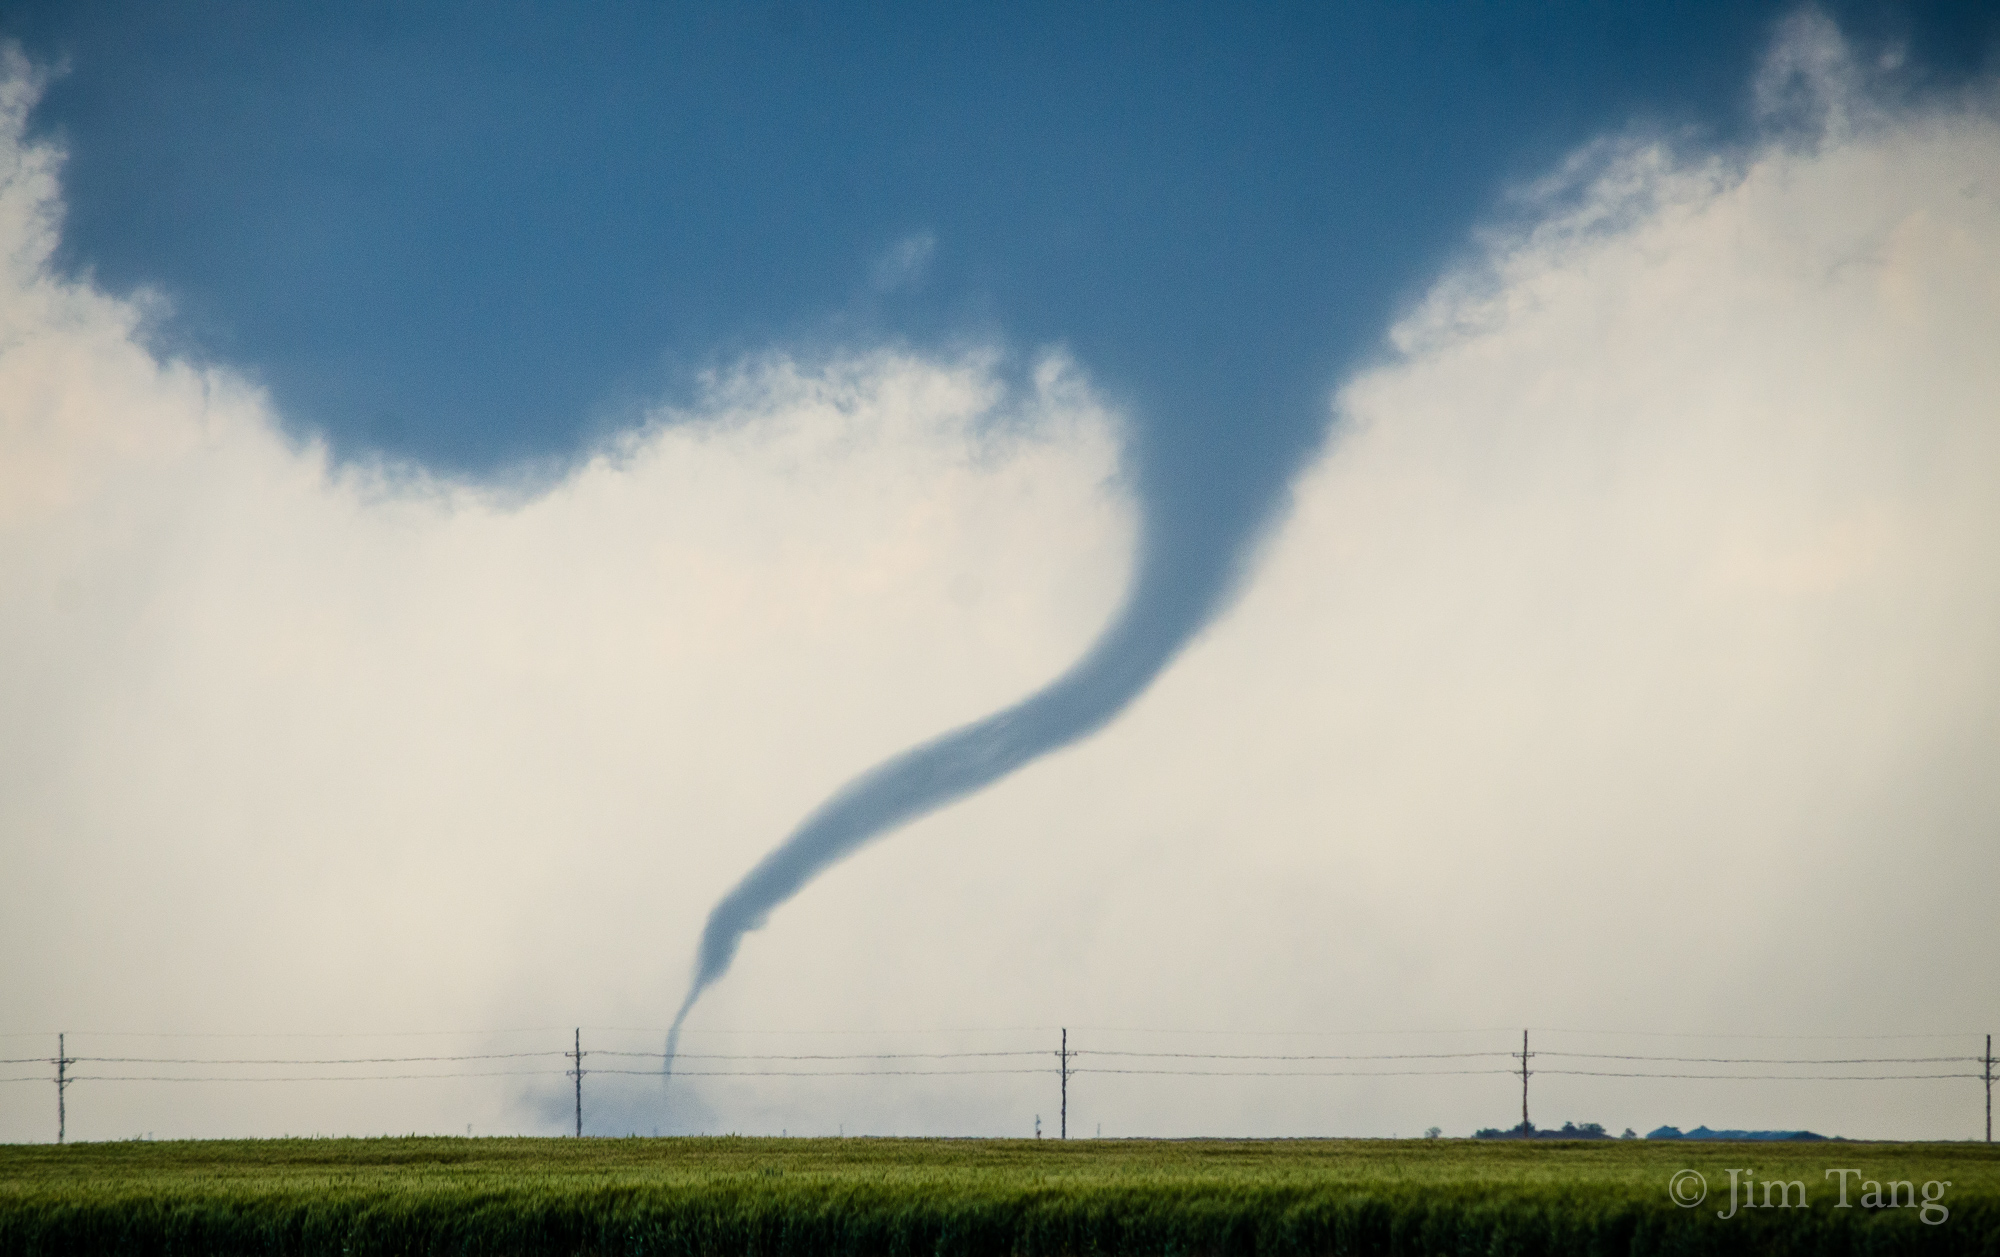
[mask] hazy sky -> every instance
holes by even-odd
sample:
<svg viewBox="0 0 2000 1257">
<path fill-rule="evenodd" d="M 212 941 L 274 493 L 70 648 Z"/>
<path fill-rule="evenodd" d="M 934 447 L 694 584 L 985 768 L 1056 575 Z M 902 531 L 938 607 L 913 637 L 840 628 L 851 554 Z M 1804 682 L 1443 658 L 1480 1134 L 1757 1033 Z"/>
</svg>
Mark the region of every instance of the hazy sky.
<svg viewBox="0 0 2000 1257">
<path fill-rule="evenodd" d="M 1966 1055 L 2000 1015 L 1989 950 L 2000 828 L 2000 143 L 1989 19 L 1970 6 L 1807 11 L 1728 5 L 1698 15 L 1437 8 L 1240 18 L 1153 8 L 944 24 L 918 9 L 619 10 L 583 25 L 532 7 L 499 24 L 450 8 L 342 19 L 130 6 L 12 6 L 0 122 L 0 489 L 0 1056 L 166 1057 L 335 1058 L 559 1051 L 580 1023 L 591 1047 L 657 1053 L 711 906 L 828 795 L 888 756 L 1017 701 L 1071 667 L 1109 625 L 1138 624 L 1165 671 L 1105 730 L 862 849 L 773 913 L 691 1017 L 685 1052 L 784 1055 L 1052 1049 L 1269 1055 L 1505 1052 L 1530 1025 L 1545 1052 L 1796 1058 Z M 76 1084 L 71 1135 L 560 1130 L 569 1118 L 559 1058 L 409 1067 L 545 1073 L 442 1081 Z M 1518 1120 L 1518 1086 L 1503 1076 L 1235 1078 L 1092 1074 L 1072 1083 L 1072 1134 L 1458 1134 Z M 683 1079 L 591 1078 L 593 1129 L 1026 1134 L 1057 1105 L 1049 1075 Z M 1853 1136 L 1970 1136 L 1978 1084 L 1648 1080 L 1549 1074 L 1535 1082 L 1537 1122 L 1812 1127 Z M 0 1139 L 51 1137 L 53 1087 L 0 1084 Z M 1046 1068 L 1047 1058 L 956 1057 L 919 1068 Z M 204 1073 L 145 1061 L 78 1073 Z M 1171 1058 L 1096 1057 L 1085 1068 L 1151 1068 Z"/>
</svg>

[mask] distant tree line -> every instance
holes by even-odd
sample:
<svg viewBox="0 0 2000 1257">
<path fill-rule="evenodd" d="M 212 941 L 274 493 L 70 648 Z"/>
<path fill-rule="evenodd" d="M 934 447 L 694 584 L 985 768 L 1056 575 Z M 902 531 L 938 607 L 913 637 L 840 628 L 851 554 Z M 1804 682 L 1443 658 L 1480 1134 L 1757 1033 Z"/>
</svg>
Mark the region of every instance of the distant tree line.
<svg viewBox="0 0 2000 1257">
<path fill-rule="evenodd" d="M 1801 1142 L 1828 1141 L 1829 1137 L 1806 1130 L 1781 1131 L 1715 1130 L 1703 1125 L 1684 1132 L 1678 1127 L 1663 1125 L 1644 1135 L 1647 1140 L 1771 1141 L 1794 1141 Z M 1600 1123 L 1565 1123 L 1559 1130 L 1535 1128 L 1530 1122 L 1506 1129 L 1484 1128 L 1475 1132 L 1474 1138 L 1494 1140 L 1603 1140 L 1612 1138 Z M 1627 1128 L 1618 1139 L 1640 1138 L 1633 1129 Z"/>
</svg>

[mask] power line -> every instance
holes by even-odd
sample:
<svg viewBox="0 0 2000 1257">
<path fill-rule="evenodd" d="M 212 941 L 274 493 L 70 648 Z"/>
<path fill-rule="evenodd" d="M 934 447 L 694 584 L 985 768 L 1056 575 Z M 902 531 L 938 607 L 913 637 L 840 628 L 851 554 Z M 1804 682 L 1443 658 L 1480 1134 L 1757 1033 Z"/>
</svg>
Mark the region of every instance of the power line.
<svg viewBox="0 0 2000 1257">
<path fill-rule="evenodd" d="M 154 1076 L 88 1075 L 72 1077 L 71 1082 L 159 1082 L 206 1083 L 360 1082 L 398 1080 L 442 1080 L 466 1078 L 564 1076 L 564 1071 L 546 1070 L 515 1070 L 438 1073 L 371 1074 L 311 1076 L 286 1075 L 234 1076 L 190 1076 L 186 1075 Z M 33 1080 L 47 1083 L 47 1077 Z"/>
<path fill-rule="evenodd" d="M 320 1065 L 343 1064 L 407 1063 L 539 1058 L 567 1055 L 556 1051 L 482 1054 L 359 1058 L 146 1058 L 124 1057 L 71 1057 L 70 1060 L 97 1063 L 130 1063 L 220 1065 Z"/>
<path fill-rule="evenodd" d="M 851 1077 L 970 1076 L 1026 1075 L 1050 1075 L 1058 1072 L 1054 1066 L 1038 1068 L 946 1070 L 890 1070 L 856 1071 L 823 1070 L 801 1071 L 771 1070 L 737 1071 L 674 1071 L 673 1077 L 748 1077 L 757 1078 L 780 1077 L 819 1078 Z M 597 1073 L 658 1077 L 661 1070 L 592 1070 Z"/>
<path fill-rule="evenodd" d="M 1210 1029 L 1188 1028 L 1083 1026 L 1077 1029 L 1094 1033 L 1127 1033 L 1193 1035 L 1218 1035 L 1238 1037 L 1330 1037 L 1488 1034 L 1509 1031 L 1511 1027 L 1490 1027 L 1402 1029 L 1289 1030 Z M 1031 1028 L 1049 1030 L 1055 1027 Z"/>
<path fill-rule="evenodd" d="M 1497 1051 L 1442 1053 L 1356 1054 L 1244 1054 L 1121 1051 L 1094 1049 L 1071 1050 L 1072 1056 L 1098 1056 L 1128 1058 L 1226 1060 L 1286 1060 L 1309 1061 L 1338 1060 L 1401 1060 L 1512 1057 L 1514 1053 Z"/>
<path fill-rule="evenodd" d="M 1052 1054 L 1044 1050 L 922 1053 L 794 1054 L 706 1054 L 679 1052 L 673 1058 L 677 1060 L 717 1060 L 740 1061 L 764 1060 L 785 1061 L 829 1060 L 833 1061 L 1018 1057 L 1037 1057 Z M 642 1052 L 595 1051 L 591 1054 L 629 1058 L 666 1060 L 665 1053 Z"/>
<path fill-rule="evenodd" d="M 1521 1070 L 1516 1068 L 1476 1070 L 1358 1071 L 1299 1071 L 1159 1070 L 1072 1068 L 1071 1074 L 1112 1074 L 1185 1077 L 1266 1077 L 1279 1078 L 1416 1076 L 1421 1077 L 1472 1076 L 1500 1074 L 1519 1077 Z M 1785 1081 L 1892 1081 L 1907 1080 L 1980 1079 L 1982 1075 L 1973 1073 L 1953 1074 L 1810 1075 L 1802 1074 L 1700 1074 L 1584 1071 L 1553 1069 L 1530 1070 L 1532 1075 L 1627 1078 Z"/>
<path fill-rule="evenodd" d="M 574 1069 L 429 1072 L 425 1073 L 327 1075 L 69 1075 L 67 1082 L 180 1082 L 185 1083 L 367 1081 L 516 1077 L 574 1077 Z M 1196 1070 L 1071 1067 L 1068 1073 L 1121 1076 L 1252 1078 L 1378 1077 L 1451 1077 L 1519 1074 L 1517 1069 L 1431 1070 Z M 1983 1079 L 1982 1073 L 1836 1075 L 1625 1072 L 1543 1069 L 1532 1072 L 1554 1076 L 1650 1079 L 1792 1081 L 1889 1081 Z M 904 1070 L 676 1070 L 675 1077 L 784 1078 L 1051 1075 L 1061 1073 L 1058 1066 L 1036 1068 Z M 594 1069 L 589 1073 L 656 1077 L 658 1070 Z M 0 1083 L 48 1083 L 48 1075 L 0 1078 Z"/>
<path fill-rule="evenodd" d="M 1071 1068 L 1071 1074 L 1195 1077 L 1261 1077 L 1284 1078 L 1341 1077 L 1436 1077 L 1502 1074 L 1511 1075 L 1519 1072 L 1513 1069 L 1459 1070 L 1401 1070 L 1315 1071 L 1303 1070 L 1281 1071 L 1260 1071 L 1141 1069 L 1094 1068 Z"/>
<path fill-rule="evenodd" d="M 542 1026 L 483 1029 L 343 1032 L 173 1032 L 106 1030 L 71 1032 L 83 1037 L 177 1039 L 348 1039 L 434 1037 L 477 1037 L 510 1034 L 555 1033 L 566 1027 Z M 1445 1035 L 1510 1032 L 1511 1027 L 1317 1030 L 1268 1030 L 1089 1026 L 1073 1028 L 1095 1033 L 1127 1033 L 1253 1037 L 1319 1037 Z M 1961 1038 L 1979 1039 L 1977 1032 L 1938 1032 L 1872 1035 L 1791 1034 L 1787 1035 L 1540 1027 L 1546 1033 L 1604 1036 L 1692 1038 L 1753 1040 L 1842 1041 Z M 1038 1033 L 1060 1029 L 1055 1026 L 995 1026 L 868 1029 L 706 1029 L 690 1032 L 690 1037 L 778 1035 L 892 1035 L 986 1033 Z M 594 1032 L 664 1034 L 668 1027 L 591 1026 Z M 0 1031 L 0 1039 L 56 1037 L 57 1031 Z"/>
<path fill-rule="evenodd" d="M 1793 1040 L 1848 1041 L 1959 1038 L 1977 1038 L 1976 1034 L 1968 1032 L 1943 1032 L 1865 1035 L 1781 1034 L 1758 1034 L 1629 1030 L 1601 1030 L 1549 1027 L 1541 1027 L 1547 1033 L 1627 1037 L 1657 1037 L 1755 1040 Z"/>
<path fill-rule="evenodd" d="M 1985 1055 L 1869 1058 L 1736 1058 L 1628 1053 L 1530 1051 L 1525 1031 L 1520 1053 L 1495 1050 L 1384 1053 L 1147 1051 L 1119 1049 L 1069 1049 L 1064 1029 L 1057 1048 L 918 1052 L 680 1053 L 680 1060 L 724 1067 L 676 1070 L 678 1077 L 725 1079 L 876 1079 L 1057 1076 L 1061 1095 L 1059 1132 L 1066 1138 L 1067 1098 L 1071 1075 L 1236 1079 L 1467 1077 L 1520 1074 L 1523 1088 L 1523 1128 L 1527 1127 L 1526 1091 L 1530 1075 L 1646 1080 L 1793 1082 L 1798 1081 L 1876 1082 L 1982 1080 L 1990 1092 L 1992 1065 L 1990 1037 Z M 573 1050 L 494 1052 L 337 1058 L 245 1058 L 69 1056 L 61 1033 L 55 1058 L 0 1058 L 0 1064 L 51 1064 L 58 1092 L 59 1143 L 66 1135 L 66 1089 L 75 1083 L 321 1083 L 567 1077 L 574 1080 L 575 1128 L 581 1136 L 584 1059 L 579 1027 L 573 1027 Z M 103 1075 L 69 1073 L 78 1064 L 141 1064 L 198 1067 L 317 1067 L 541 1061 L 569 1057 L 572 1069 L 526 1068 L 383 1073 Z M 1984 1072 L 1839 1074 L 1786 1072 L 1704 1073 L 1649 1069 L 1529 1068 L 1530 1056 L 1559 1061 L 1675 1066 L 1844 1067 L 1866 1065 L 1981 1065 Z M 519 1028 L 493 1031 L 414 1031 L 373 1034 L 353 1032 L 263 1034 L 100 1032 L 105 1037 L 173 1039 L 369 1039 L 548 1033 L 554 1028 Z M 1736 1035 L 1564 1030 L 1555 1033 L 1735 1040 L 1848 1041 L 1935 1040 L 1949 1035 Z M 1490 1032 L 1477 1030 L 1379 1031 L 1200 1031 L 1123 1029 L 1103 1033 L 1283 1035 L 1303 1038 L 1377 1034 L 1446 1036 Z M 1026 1032 L 1028 1026 L 972 1030 L 868 1031 L 736 1031 L 711 1034 L 860 1034 L 867 1035 Z M 1415 1068 L 1231 1068 L 1238 1064 L 1307 1066 L 1341 1063 L 1431 1066 Z M 666 1062 L 665 1052 L 605 1051 L 593 1053 L 620 1061 Z M 1439 1068 L 1434 1066 L 1494 1060 L 1518 1056 L 1520 1068 Z M 659 1068 L 610 1068 L 586 1072 L 633 1077 L 659 1077 Z M 48 1083 L 48 1075 L 0 1078 L 3 1083 Z M 893 1067 L 902 1062 L 938 1064 L 934 1067 Z M 852 1063 L 876 1068 L 827 1068 Z"/>
<path fill-rule="evenodd" d="M 561 1027 L 520 1027 L 495 1029 L 465 1030 L 334 1032 L 186 1032 L 114 1031 L 106 1030 L 75 1032 L 81 1037 L 174 1039 L 179 1038 L 206 1039 L 271 1039 L 275 1038 L 350 1039 L 424 1037 L 476 1037 L 506 1034 L 549 1033 L 557 1031 Z M 56 1037 L 57 1031 L 22 1031 L 18 1032 L 0 1032 L 0 1038 L 37 1038 Z"/>
<path fill-rule="evenodd" d="M 1980 1078 L 1980 1074 L 1966 1073 L 1942 1074 L 1847 1075 L 1745 1074 L 1632 1073 L 1566 1070 L 1543 1070 L 1536 1072 L 1553 1075 L 1592 1077 L 1715 1080 L 1802 1081 L 1879 1081 L 1930 1080 Z"/>
<path fill-rule="evenodd" d="M 352 1058 L 229 1058 L 69 1056 L 70 1062 L 202 1065 L 277 1065 L 398 1064 L 568 1057 L 574 1054 L 556 1051 Z M 1481 1059 L 1519 1056 L 1505 1051 L 1441 1053 L 1349 1054 L 1245 1054 L 1072 1049 L 1071 1057 L 1222 1061 L 1368 1061 Z M 1607 1060 L 1672 1063 L 1832 1065 L 1980 1063 L 1982 1057 L 1946 1056 L 1894 1058 L 1732 1058 L 1537 1051 L 1533 1055 L 1583 1060 Z M 719 1061 L 823 1061 L 1029 1058 L 1059 1054 L 1041 1050 L 919 1053 L 779 1054 L 678 1053 L 676 1059 Z M 631 1059 L 665 1060 L 665 1053 L 594 1050 L 593 1055 Z M 0 1059 L 0 1064 L 54 1063 L 54 1057 Z"/>
<path fill-rule="evenodd" d="M 937 1027 L 862 1029 L 847 1028 L 799 1029 L 713 1028 L 687 1032 L 694 1036 L 746 1036 L 885 1035 L 1014 1033 L 1040 1033 L 1059 1028 L 1051 1026 L 998 1026 L 994 1027 Z M 592 1026 L 592 1030 L 617 1033 L 667 1034 L 672 1027 Z"/>
<path fill-rule="evenodd" d="M 1895 1064 L 1976 1062 L 1981 1058 L 1960 1056 L 1903 1058 L 1725 1058 L 1606 1054 L 1542 1051 L 1536 1055 L 1582 1059 L 1648 1061 L 1666 1063 L 1779 1064 L 1848 1065 L 1870 1063 L 1891 1063 Z"/>
</svg>

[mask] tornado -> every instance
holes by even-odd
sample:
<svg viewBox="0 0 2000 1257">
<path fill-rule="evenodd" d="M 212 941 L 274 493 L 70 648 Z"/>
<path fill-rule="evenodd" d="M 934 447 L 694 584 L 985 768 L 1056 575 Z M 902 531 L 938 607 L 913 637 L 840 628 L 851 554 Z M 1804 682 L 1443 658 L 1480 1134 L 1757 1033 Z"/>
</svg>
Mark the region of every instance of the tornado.
<svg viewBox="0 0 2000 1257">
<path fill-rule="evenodd" d="M 702 993 L 726 974 L 745 935 L 829 867 L 876 838 L 1001 779 L 1036 759 L 1091 736 L 1122 713 L 1231 599 L 1260 539 L 1288 501 L 1292 472 L 1323 437 L 1326 425 L 1300 406 L 1283 422 L 1250 425 L 1256 439 L 1232 441 L 1213 424 L 1155 425 L 1140 442 L 1133 458 L 1141 527 L 1133 584 L 1121 609 L 1080 660 L 1048 684 L 1013 705 L 915 746 L 860 774 L 812 812 L 713 906 L 702 932 L 690 987 L 670 1026 L 663 1073 L 670 1077 L 682 1027 Z"/>
</svg>

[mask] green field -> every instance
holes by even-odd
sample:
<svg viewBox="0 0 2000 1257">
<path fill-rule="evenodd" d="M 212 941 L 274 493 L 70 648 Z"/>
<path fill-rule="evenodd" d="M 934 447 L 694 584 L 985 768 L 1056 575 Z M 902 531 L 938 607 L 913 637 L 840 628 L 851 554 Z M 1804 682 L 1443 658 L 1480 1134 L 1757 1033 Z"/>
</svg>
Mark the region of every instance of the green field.
<svg viewBox="0 0 2000 1257">
<path fill-rule="evenodd" d="M 0 1147 L 0 1254 L 837 1254 L 843 1257 L 915 1257 L 919 1254 L 1415 1254 L 2000 1253 L 2000 1152 L 1985 1144 L 1698 1144 L 1626 1141 L 1533 1144 L 1450 1141 L 1017 1141 L 886 1139 L 400 1139 L 126 1143 Z M 1744 1210 L 1725 1220 L 1731 1166 L 1765 1179 L 1803 1181 L 1810 1208 Z M 1948 1219 L 1926 1226 L 1915 1208 L 1861 1208 L 1866 1180 L 1940 1183 Z M 1668 1199 L 1668 1180 L 1682 1168 L 1701 1172 L 1710 1186 L 1704 1205 L 1683 1209 Z M 1826 1169 L 1857 1168 L 1844 1210 Z"/>
</svg>

